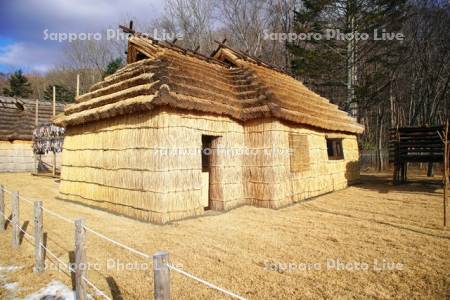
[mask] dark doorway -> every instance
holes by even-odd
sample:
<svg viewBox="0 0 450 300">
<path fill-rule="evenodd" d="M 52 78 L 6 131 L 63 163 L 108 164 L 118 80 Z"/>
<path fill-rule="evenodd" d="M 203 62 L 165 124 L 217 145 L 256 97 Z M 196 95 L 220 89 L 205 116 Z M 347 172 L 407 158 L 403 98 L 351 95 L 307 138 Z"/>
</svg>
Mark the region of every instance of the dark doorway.
<svg viewBox="0 0 450 300">
<path fill-rule="evenodd" d="M 211 167 L 214 165 L 213 162 L 215 155 L 213 155 L 213 140 L 217 137 L 206 135 L 202 135 L 202 147 L 201 151 L 202 161 L 202 192 L 201 201 L 203 206 L 205 210 L 209 210 L 212 208 L 211 201 Z"/>
</svg>

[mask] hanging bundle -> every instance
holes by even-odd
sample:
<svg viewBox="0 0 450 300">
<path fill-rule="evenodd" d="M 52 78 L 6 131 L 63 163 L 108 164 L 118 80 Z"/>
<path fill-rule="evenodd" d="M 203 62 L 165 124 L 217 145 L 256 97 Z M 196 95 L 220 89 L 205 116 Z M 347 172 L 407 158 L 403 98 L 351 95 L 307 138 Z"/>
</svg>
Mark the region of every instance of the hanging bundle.
<svg viewBox="0 0 450 300">
<path fill-rule="evenodd" d="M 59 127 L 53 124 L 45 124 L 47 125 L 42 125 L 33 130 L 33 152 L 36 154 L 47 154 L 48 152 L 52 152 L 56 153 L 58 152 L 62 152 L 63 148 L 63 143 L 65 130 L 63 127 Z"/>
</svg>

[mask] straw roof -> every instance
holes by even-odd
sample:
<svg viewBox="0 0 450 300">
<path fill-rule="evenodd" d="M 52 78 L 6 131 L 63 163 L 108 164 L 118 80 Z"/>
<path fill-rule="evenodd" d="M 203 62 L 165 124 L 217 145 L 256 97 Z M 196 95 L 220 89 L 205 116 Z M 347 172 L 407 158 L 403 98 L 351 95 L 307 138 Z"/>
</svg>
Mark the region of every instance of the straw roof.
<svg viewBox="0 0 450 300">
<path fill-rule="evenodd" d="M 0 140 L 6 141 L 19 140 L 31 140 L 33 130 L 35 127 L 35 116 L 36 100 L 15 98 L 0 96 Z M 51 102 L 45 101 L 39 101 L 39 110 L 38 123 L 39 125 L 51 123 L 53 112 L 53 107 Z M 63 105 L 57 102 L 56 107 L 56 112 L 59 113 L 63 111 Z"/>
<path fill-rule="evenodd" d="M 145 110 L 151 110 L 159 106 L 168 106 L 181 109 L 227 116 L 239 121 L 243 121 L 267 117 L 273 117 L 286 121 L 332 131 L 346 132 L 355 134 L 363 132 L 363 127 L 346 113 L 324 98 L 316 94 L 292 77 L 258 61 L 250 59 L 227 47 L 222 47 L 215 52 L 214 58 L 208 58 L 154 41 L 143 37 L 134 36 L 129 39 L 128 60 L 129 64 L 104 80 L 92 86 L 89 92 L 77 98 L 77 103 L 67 106 L 63 114 L 56 117 L 55 123 L 64 126 L 72 126 Z M 135 62 L 138 53 L 146 58 Z"/>
</svg>

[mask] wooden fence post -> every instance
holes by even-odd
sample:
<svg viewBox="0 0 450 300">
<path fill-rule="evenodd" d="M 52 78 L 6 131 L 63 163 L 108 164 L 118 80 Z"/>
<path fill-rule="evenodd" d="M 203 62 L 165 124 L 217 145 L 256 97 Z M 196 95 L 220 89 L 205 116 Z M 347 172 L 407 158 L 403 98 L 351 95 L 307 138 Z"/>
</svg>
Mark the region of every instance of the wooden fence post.
<svg viewBox="0 0 450 300">
<path fill-rule="evenodd" d="M 170 300 L 170 271 L 167 265 L 169 261 L 169 256 L 168 252 L 161 251 L 163 252 L 158 252 L 153 255 L 153 260 L 154 282 L 154 300 Z"/>
<path fill-rule="evenodd" d="M 5 224 L 6 220 L 5 213 L 5 209 L 4 194 L 3 185 L 0 185 L 0 231 L 5 231 Z"/>
<path fill-rule="evenodd" d="M 86 261 L 85 236 L 84 219 L 79 219 L 75 221 L 75 272 L 76 300 L 87 300 L 87 290 L 85 281 L 83 279 L 86 275 L 86 270 L 87 266 Z"/>
<path fill-rule="evenodd" d="M 12 244 L 13 248 L 18 248 L 20 244 L 20 229 L 19 231 L 20 225 L 20 219 L 19 198 L 19 192 L 13 192 L 12 195 L 12 222 L 11 220 L 12 226 L 12 235 L 13 233 L 12 240 Z"/>
<path fill-rule="evenodd" d="M 444 189 L 443 210 L 443 223 L 444 227 L 447 227 L 448 218 L 447 214 L 448 204 L 448 197 L 449 165 L 449 147 L 448 143 L 449 127 L 449 123 L 447 119 L 445 126 L 443 141 L 444 143 L 444 175 L 443 173 L 444 179 Z"/>
<path fill-rule="evenodd" d="M 34 223 L 35 231 L 34 229 L 35 245 L 35 261 L 34 272 L 39 273 L 44 270 L 44 265 L 43 246 L 42 248 L 43 240 L 43 224 L 42 201 L 34 201 Z"/>
</svg>

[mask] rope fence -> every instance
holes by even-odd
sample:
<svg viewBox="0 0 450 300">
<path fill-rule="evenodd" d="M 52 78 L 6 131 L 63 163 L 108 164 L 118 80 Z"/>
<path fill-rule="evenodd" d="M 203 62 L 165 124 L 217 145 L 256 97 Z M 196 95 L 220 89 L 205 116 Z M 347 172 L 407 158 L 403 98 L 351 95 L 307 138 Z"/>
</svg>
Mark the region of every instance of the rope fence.
<svg viewBox="0 0 450 300">
<path fill-rule="evenodd" d="M 59 271 L 61 265 L 65 267 L 70 273 L 64 272 L 63 273 L 70 277 L 71 277 L 70 272 L 71 273 L 75 273 L 77 271 L 70 267 L 71 266 L 60 259 L 60 258 L 47 247 L 43 244 L 39 242 L 39 247 L 45 250 L 48 255 L 49 255 L 58 262 L 57 267 Z M 21 232 L 23 233 L 23 237 L 28 240 L 31 244 L 36 245 L 36 237 L 34 237 L 27 232 L 17 223 L 13 221 L 13 217 L 9 218 L 5 215 L 4 211 L 1 211 L 1 215 L 5 216 L 5 219 Z M 82 280 L 92 288 L 96 293 L 102 297 L 107 300 L 112 300 L 107 295 L 91 282 L 84 276 L 81 276 L 81 280 Z M 45 209 L 47 212 L 64 220 L 70 220 L 62 216 L 47 209 Z M 34 206 L 34 202 L 19 195 L 19 199 L 23 200 L 27 203 Z M 11 195 L 15 194 L 0 185 L 0 189 L 5 192 Z M 41 205 L 38 207 L 44 211 L 44 207 Z M 4 203 L 4 199 L 0 199 L 0 202 Z M 68 221 L 71 223 L 73 221 Z M 2 207 L 4 208 L 4 204 Z M 3 194 L 0 195 L 3 196 Z M 4 226 L 4 224 L 1 225 Z"/>
<path fill-rule="evenodd" d="M 138 250 L 132 248 L 123 244 L 108 237 L 86 226 L 83 227 L 87 230 L 86 231 L 90 232 L 98 237 L 107 241 L 130 252 L 147 259 L 149 259 L 153 256 L 144 253 Z"/>
<path fill-rule="evenodd" d="M 170 269 L 177 272 L 182 275 L 207 286 L 212 289 L 214 289 L 227 295 L 234 298 L 241 300 L 245 300 L 246 299 L 232 292 L 219 287 L 200 278 L 187 272 L 180 269 L 171 264 L 168 263 L 167 265 L 169 269 Z"/>
<path fill-rule="evenodd" d="M 74 221 L 55 212 L 42 206 L 43 211 L 47 212 L 49 214 L 66 222 L 73 224 L 74 222 Z M 19 198 L 31 205 L 34 205 L 34 201 L 30 199 L 24 197 L 19 194 Z M 7 193 L 11 195 L 14 193 L 10 191 L 3 187 L 3 190 Z"/>
<path fill-rule="evenodd" d="M 43 211 L 70 224 L 74 224 L 76 228 L 76 249 L 78 245 L 78 238 L 82 239 L 81 243 L 84 248 L 84 234 L 79 234 L 80 229 L 90 233 L 116 246 L 136 255 L 146 259 L 153 259 L 154 278 L 155 288 L 154 293 L 155 299 L 159 299 L 163 300 L 170 299 L 170 287 L 169 270 L 173 271 L 179 274 L 204 285 L 207 287 L 217 291 L 233 298 L 241 300 L 245 300 L 245 298 L 239 295 L 200 278 L 181 269 L 170 263 L 169 264 L 168 253 L 164 252 L 160 252 L 150 255 L 126 245 L 96 231 L 84 225 L 84 220 L 73 220 L 51 210 L 46 208 L 42 204 L 37 206 Z M 76 273 L 77 271 L 64 262 L 46 246 L 41 243 L 38 244 L 53 258 L 71 273 Z M 80 275 L 81 280 L 94 290 L 97 294 L 108 300 L 112 300 L 106 294 L 91 282 L 84 276 L 84 275 Z M 36 238 L 30 235 L 17 224 L 13 224 L 14 216 L 8 219 L 2 210 L 1 214 L 6 218 L 4 219 L 16 226 L 32 244 Z M 31 205 L 36 207 L 35 201 L 26 198 L 18 194 L 18 198 Z M 13 196 L 15 193 L 8 190 L 0 184 L 0 189 Z M 0 203 L 4 201 L 2 192 L 0 194 Z M 63 271 L 67 276 L 71 275 Z M 161 270 L 166 270 L 166 272 L 161 272 Z M 57 270 L 60 270 L 59 265 Z"/>
</svg>

